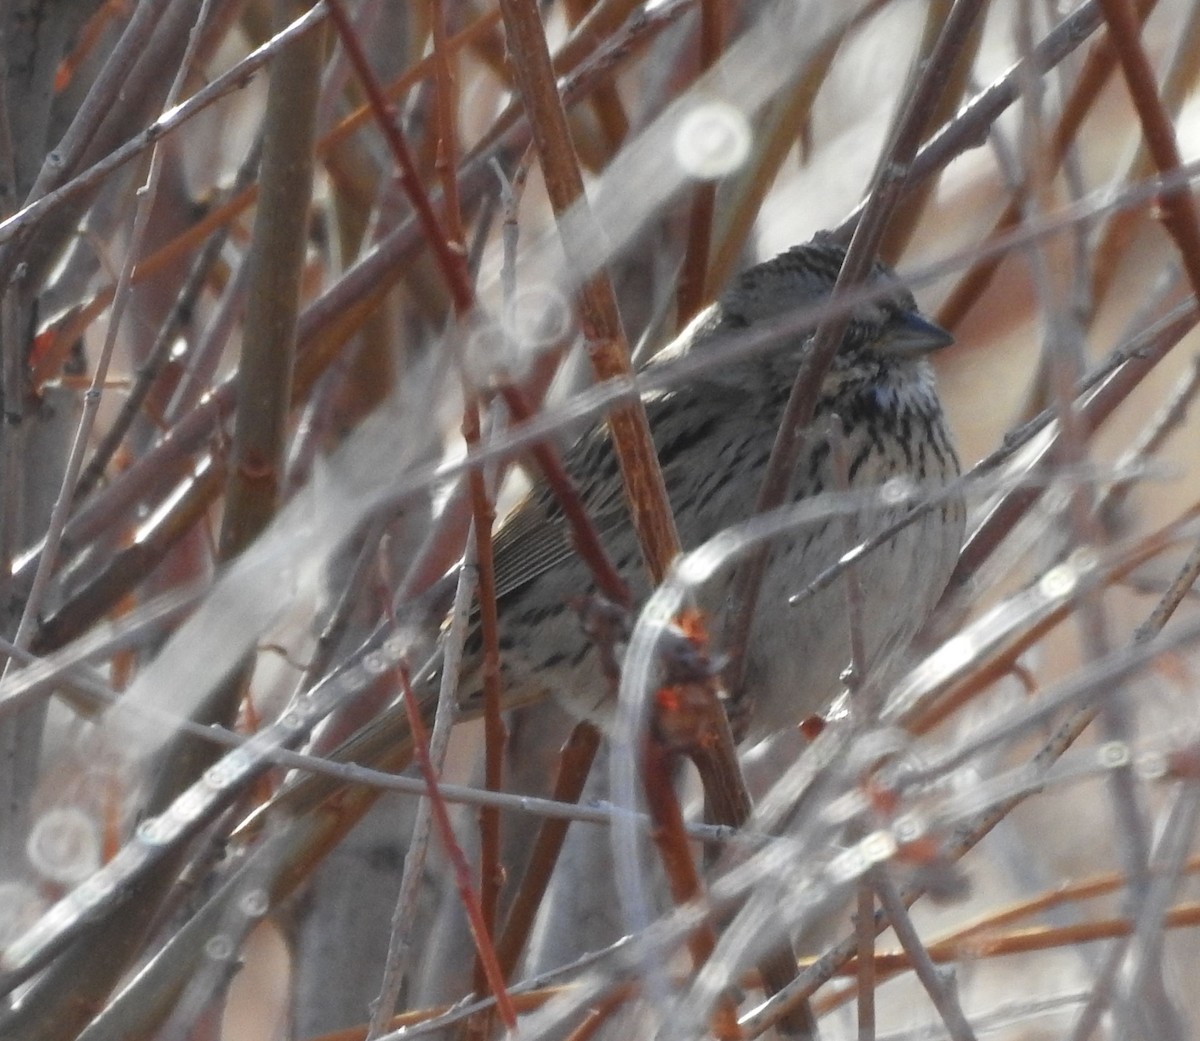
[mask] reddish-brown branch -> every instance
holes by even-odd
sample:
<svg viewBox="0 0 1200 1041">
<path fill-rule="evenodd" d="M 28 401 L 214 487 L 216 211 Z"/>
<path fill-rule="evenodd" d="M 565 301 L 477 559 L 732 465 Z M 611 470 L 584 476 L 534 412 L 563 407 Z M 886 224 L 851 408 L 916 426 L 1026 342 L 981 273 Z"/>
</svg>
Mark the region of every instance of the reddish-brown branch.
<svg viewBox="0 0 1200 1041">
<path fill-rule="evenodd" d="M 1076 607 L 1075 603 L 1066 603 L 1031 626 L 991 659 L 977 667 L 965 678 L 921 711 L 919 717 L 906 722 L 906 727 L 916 734 L 928 733 L 1001 678 L 1013 672 L 1021 656 L 1071 616 Z M 1194 504 L 1170 525 L 1148 536 L 1117 565 L 1105 579 L 1106 586 L 1117 583 L 1136 570 L 1175 545 L 1173 534 L 1179 527 L 1200 518 L 1200 504 Z"/>
<path fill-rule="evenodd" d="M 694 189 L 688 223 L 688 235 L 676 297 L 676 329 L 682 329 L 705 303 L 704 299 L 715 209 L 716 185 L 712 181 L 697 185 Z M 722 0 L 702 0 L 700 18 L 700 73 L 709 69 L 720 56 L 724 34 Z"/>
<path fill-rule="evenodd" d="M 1129 350 L 1122 364 L 1114 371 L 1089 395 L 1081 391 L 1077 396 L 1080 420 L 1086 433 L 1095 431 L 1197 323 L 1199 315 L 1194 312 L 1178 317 L 1151 337 L 1136 343 L 1137 351 Z M 953 595 L 965 586 L 1024 514 L 1042 496 L 1042 488 L 1028 481 L 1004 494 L 966 542 L 947 586 L 947 595 Z M 978 464 L 974 472 L 982 476 L 1009 454 L 1006 448 Z"/>
<path fill-rule="evenodd" d="M 446 29 L 444 0 L 430 0 L 430 16 L 433 40 L 433 53 L 436 87 L 436 108 L 438 124 L 437 147 L 435 166 L 443 191 L 443 209 L 448 238 L 455 249 L 463 252 L 465 242 L 457 175 L 458 162 L 457 143 L 457 93 L 452 69 Z"/>
<path fill-rule="evenodd" d="M 703 887 L 690 852 L 687 834 L 673 784 L 672 769 L 674 757 L 657 737 L 651 736 L 646 739 L 643 749 L 644 787 L 648 810 L 654 825 L 652 836 L 659 852 L 673 900 L 678 906 L 701 898 Z M 693 931 L 687 940 L 694 967 L 698 968 L 707 962 L 715 949 L 716 938 L 711 925 L 704 924 Z M 719 1038 L 736 1038 L 741 1036 L 736 1023 L 736 1010 L 730 997 L 726 996 L 718 1004 L 712 1023 L 713 1032 Z"/>
<path fill-rule="evenodd" d="M 501 791 L 503 780 L 503 753 L 506 737 L 501 708 L 502 690 L 498 633 L 494 557 L 491 531 L 494 520 L 494 510 L 486 489 L 483 471 L 473 467 L 468 473 L 479 584 L 478 597 L 483 647 L 481 664 L 484 698 L 485 759 L 485 785 L 490 790 Z M 486 807 L 480 810 L 481 856 L 481 911 L 484 929 L 489 937 L 494 936 L 502 874 L 500 862 L 500 818 L 498 808 Z M 472 397 L 464 410 L 463 432 L 469 451 L 480 444 L 479 410 L 476 400 Z M 476 965 L 476 987 L 481 994 L 490 980 L 481 950 Z"/>
<path fill-rule="evenodd" d="M 1117 56 L 1110 37 L 1106 36 L 1091 48 L 1052 134 L 1047 162 L 1047 173 L 1058 170 L 1084 121 L 1101 95 L 1102 89 L 1116 66 Z M 937 316 L 938 323 L 951 330 L 955 330 L 990 284 L 1006 254 L 994 253 L 981 258 L 960 278 L 942 305 Z M 1015 226 L 1023 213 L 1020 199 L 1012 199 L 984 241 L 994 240 Z M 1158 0 L 1142 0 L 1138 13 L 1139 19 L 1145 20 Z"/>
<path fill-rule="evenodd" d="M 570 822 L 562 818 L 546 818 L 539 828 L 525 873 L 507 915 L 503 930 L 497 943 L 497 955 L 504 977 L 509 978 L 525 945 L 565 839 Z M 600 734 L 596 727 L 585 722 L 576 726 L 562 750 L 552 798 L 561 802 L 577 802 L 582 792 L 599 746 Z"/>
<path fill-rule="evenodd" d="M 398 177 L 415 211 L 426 241 L 445 276 L 447 285 L 452 295 L 456 312 L 461 316 L 466 315 L 474 304 L 464 253 L 452 246 L 441 226 L 418 174 L 407 144 L 394 119 L 394 111 L 367 60 L 357 36 L 340 0 L 330 0 L 328 7 L 329 14 L 367 98 L 372 113 L 396 162 Z"/>
<path fill-rule="evenodd" d="M 933 962 L 945 964 L 1053 950 L 1071 950 L 1079 944 L 1131 936 L 1134 922 L 1125 918 L 1110 918 L 1059 927 L 1037 926 L 1000 932 L 974 939 L 962 937 L 958 934 L 929 944 L 926 949 Z M 891 978 L 911 969 L 911 961 L 905 952 L 875 953 L 873 959 L 879 980 Z M 1194 928 L 1200 924 L 1200 904 L 1189 903 L 1170 908 L 1162 924 L 1164 928 Z M 856 985 L 815 1002 L 822 1015 L 832 1011 L 857 994 Z M 854 975 L 858 970 L 857 960 L 851 960 L 836 971 L 838 976 Z"/>
<path fill-rule="evenodd" d="M 569 1034 L 564 1037 L 564 1041 L 590 1041 L 611 1018 L 613 1014 L 629 997 L 627 988 L 620 988 L 610 993 L 590 1007 L 583 1021 Z"/>
<path fill-rule="evenodd" d="M 1093 278 L 1092 295 L 1097 308 L 1104 302 L 1134 236 L 1148 214 L 1147 207 L 1143 206 L 1111 214 L 1095 247 L 1092 264 Z M 1196 59 L 1200 51 L 1200 9 L 1193 7 L 1180 24 L 1175 58 L 1163 81 L 1161 96 L 1169 112 L 1175 117 L 1192 95 L 1197 77 Z M 1152 173 L 1153 161 L 1144 143 L 1124 172 L 1125 183 L 1134 183 L 1143 180 Z"/>
<path fill-rule="evenodd" d="M 628 349 L 611 283 L 603 272 L 589 274 L 587 262 L 581 259 L 575 239 L 587 226 L 588 211 L 580 172 L 536 3 L 531 0 L 501 0 L 509 51 L 541 164 L 550 201 L 560 224 L 563 246 L 572 269 L 584 279 L 578 294 L 581 322 L 594 372 L 599 379 L 627 378 L 630 374 Z M 609 420 L 613 443 L 619 461 L 633 521 L 649 573 L 655 584 L 662 580 L 680 545 L 643 407 L 640 400 L 612 410 Z M 569 232 L 561 223 L 569 212 L 580 216 Z"/>
<path fill-rule="evenodd" d="M 629 121 L 624 109 L 620 94 L 613 82 L 609 81 L 598 85 L 591 95 L 590 104 L 604 139 L 605 153 L 610 154 L 618 148 L 625 139 L 629 128 Z M 597 13 L 603 13 L 604 8 L 632 9 L 635 5 L 626 0 L 620 0 L 616 3 L 598 4 L 593 5 L 592 0 L 566 0 L 565 12 L 572 26 L 572 38 L 585 32 L 577 29 L 585 19 L 590 19 L 588 33 L 595 34 L 594 24 L 597 20 Z M 562 62 L 556 58 L 555 63 L 556 72 L 561 72 Z"/>
<path fill-rule="evenodd" d="M 217 229 L 227 225 L 255 204 L 259 186 L 252 184 L 224 203 L 207 212 L 201 219 L 139 263 L 133 272 L 132 285 L 139 285 L 179 262 L 182 257 L 195 249 Z M 45 365 L 39 362 L 36 372 L 37 381 L 43 381 L 57 373 L 56 358 L 59 366 L 65 353 L 111 304 L 114 286 L 106 286 L 75 312 L 56 337 L 62 349 L 45 357 Z M 317 143 L 317 157 L 325 157 L 347 138 L 361 128 L 375 113 L 370 105 L 363 105 L 344 118 Z M 391 82 L 385 90 L 385 98 L 391 103 L 414 85 L 430 75 L 433 69 L 433 55 L 421 59 Z M 445 50 L 450 54 L 456 53 L 493 28 L 499 19 L 498 11 L 483 15 L 446 41 Z"/>
<path fill-rule="evenodd" d="M 455 839 L 446 804 L 438 792 L 438 780 L 429 756 L 429 739 L 418 700 L 412 689 L 407 669 L 402 665 L 396 669 L 412 738 L 413 755 L 427 786 L 433 820 L 445 852 L 452 866 L 456 885 L 479 956 L 484 963 L 487 981 L 501 1018 L 510 1031 L 516 1029 L 516 1013 L 505 984 L 478 900 L 471 886 L 471 872 L 465 855 Z"/>
<path fill-rule="evenodd" d="M 1182 163 L 1172 122 L 1158 95 L 1157 78 L 1139 39 L 1140 25 L 1131 0 L 1100 0 L 1101 6 L 1152 158 L 1160 173 L 1168 176 L 1177 174 Z M 1163 193 L 1158 199 L 1162 223 L 1177 245 L 1194 294 L 1200 297 L 1200 218 L 1190 191 L 1186 188 Z"/>
<path fill-rule="evenodd" d="M 474 467 L 468 474 L 476 558 L 479 580 L 478 598 L 483 649 L 481 665 L 484 697 L 485 787 L 498 792 L 503 786 L 503 751 L 507 737 L 501 709 L 502 691 L 492 529 L 496 514 L 481 471 Z M 445 12 L 442 0 L 431 0 L 430 16 L 434 43 L 437 123 L 436 166 L 443 187 L 444 215 L 448 253 L 457 254 L 458 262 L 450 265 L 441 253 L 436 254 L 454 294 L 456 312 L 461 321 L 474 305 L 474 291 L 467 281 L 463 224 L 457 185 L 457 142 L 456 97 L 446 44 Z M 496 807 L 483 807 L 479 815 L 480 841 L 480 907 L 485 931 L 492 940 L 496 934 L 496 920 L 503 875 L 500 850 L 500 813 Z M 467 387 L 462 431 L 469 451 L 478 447 L 481 440 L 479 405 L 472 388 Z M 477 992 L 484 993 L 489 979 L 482 951 L 476 961 L 474 984 Z"/>
</svg>

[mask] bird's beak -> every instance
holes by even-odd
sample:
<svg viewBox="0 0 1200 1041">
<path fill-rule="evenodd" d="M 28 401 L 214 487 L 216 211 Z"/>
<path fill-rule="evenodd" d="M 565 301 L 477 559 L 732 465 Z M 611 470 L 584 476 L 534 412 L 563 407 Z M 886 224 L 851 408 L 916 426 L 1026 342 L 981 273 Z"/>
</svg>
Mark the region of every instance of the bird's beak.
<svg viewBox="0 0 1200 1041">
<path fill-rule="evenodd" d="M 888 352 L 909 356 L 925 354 L 945 347 L 954 343 L 954 337 L 943 328 L 916 312 L 907 312 L 892 322 L 885 345 Z"/>
</svg>

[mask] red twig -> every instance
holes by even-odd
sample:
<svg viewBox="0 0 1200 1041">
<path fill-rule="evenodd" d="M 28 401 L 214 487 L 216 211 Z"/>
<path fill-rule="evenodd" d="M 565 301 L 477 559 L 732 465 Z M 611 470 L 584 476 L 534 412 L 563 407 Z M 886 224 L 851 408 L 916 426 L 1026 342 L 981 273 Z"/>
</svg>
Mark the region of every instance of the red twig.
<svg viewBox="0 0 1200 1041">
<path fill-rule="evenodd" d="M 395 121 L 394 108 L 385 95 L 363 52 L 361 45 L 346 14 L 341 0 L 329 0 L 328 7 L 329 14 L 367 98 L 371 109 L 397 164 L 398 177 L 413 206 L 427 242 L 443 272 L 454 301 L 455 310 L 461 315 L 468 313 L 474 304 L 464 254 L 454 249 L 439 222 L 419 177 L 406 142 Z"/>
<path fill-rule="evenodd" d="M 677 292 L 676 327 L 682 329 L 705 302 L 703 298 L 707 281 L 707 273 L 714 218 L 716 186 L 714 182 L 704 182 L 694 189 L 688 227 L 688 238 Z M 721 0 L 702 0 L 700 16 L 700 72 L 709 69 L 720 55 L 724 31 Z"/>
<path fill-rule="evenodd" d="M 407 667 L 402 664 L 396 667 L 396 674 L 401 687 L 406 714 L 413 738 L 413 753 L 427 786 L 434 823 L 453 870 L 456 884 L 474 941 L 501 1018 L 509 1030 L 516 1029 L 516 1012 L 506 988 L 491 940 L 487 932 L 479 902 L 471 886 L 471 872 L 465 855 L 455 839 L 445 802 L 438 793 L 438 780 L 429 757 L 429 741 L 420 706 L 411 685 Z"/>
<path fill-rule="evenodd" d="M 511 975 L 527 939 L 564 841 L 570 822 L 563 818 L 546 818 L 540 826 L 526 870 L 508 913 L 503 930 L 497 943 L 498 959 L 506 979 Z M 562 750 L 552 798 L 560 802 L 577 802 L 581 794 L 599 745 L 600 735 L 595 726 L 585 722 L 577 725 Z"/>
<path fill-rule="evenodd" d="M 500 0 L 514 70 L 544 174 L 547 192 L 557 218 L 561 221 L 569 211 L 588 215 L 582 177 L 572 143 L 540 16 L 535 0 Z M 612 410 L 608 418 L 635 529 L 652 580 L 661 581 L 680 546 L 642 402 L 636 401 Z M 587 258 L 576 259 L 578 231 L 569 232 L 560 224 L 562 242 L 569 262 L 584 280 L 578 292 L 581 322 L 592 366 L 598 379 L 625 378 L 630 374 L 628 347 L 611 283 L 603 272 L 589 275 Z"/>
<path fill-rule="evenodd" d="M 483 642 L 482 671 L 484 698 L 485 758 L 485 786 L 490 790 L 501 791 L 503 779 L 503 752 L 507 733 L 501 715 L 502 680 L 500 668 L 494 558 L 491 531 L 494 520 L 494 511 L 481 470 L 474 468 L 468 473 L 479 578 L 478 601 Z M 484 927 L 489 938 L 493 936 L 501 882 L 499 810 L 492 806 L 480 810 L 481 854 L 481 906 Z M 463 432 L 469 451 L 477 448 L 480 442 L 478 403 L 472 397 L 464 411 Z M 481 949 L 476 968 L 476 985 L 480 990 L 489 980 Z"/>
<path fill-rule="evenodd" d="M 1068 149 L 1075 140 L 1085 119 L 1101 96 L 1103 87 L 1115 67 L 1117 58 L 1111 38 L 1106 36 L 1090 49 L 1051 137 L 1047 173 L 1060 167 Z M 937 321 L 947 329 L 954 330 L 984 293 L 1007 253 L 994 253 L 981 258 L 958 281 L 938 312 Z M 994 240 L 1019 222 L 1022 210 L 1020 199 L 1012 199 L 995 223 L 986 241 Z M 1143 0 L 1139 17 L 1148 15 L 1156 0 Z"/>
<path fill-rule="evenodd" d="M 1131 0 L 1099 0 L 1143 130 L 1147 147 L 1158 170 L 1165 175 L 1176 174 L 1182 163 L 1172 123 L 1159 98 L 1155 73 L 1139 40 L 1140 25 Z M 1159 198 L 1162 223 L 1177 244 L 1194 293 L 1200 298 L 1200 220 L 1190 191 L 1186 189 L 1163 193 Z"/>
<path fill-rule="evenodd" d="M 653 838 L 659 852 L 674 902 L 681 905 L 700 898 L 704 889 L 689 850 L 687 835 L 672 780 L 674 756 L 656 736 L 651 735 L 645 740 L 643 758 L 647 807 L 655 824 Z M 695 968 L 699 968 L 711 957 L 717 942 L 711 926 L 706 924 L 698 927 L 687 940 Z M 727 995 L 720 1001 L 711 1025 L 717 1038 L 735 1038 L 741 1036 L 736 1024 L 736 1010 Z"/>
<path fill-rule="evenodd" d="M 439 130 L 435 165 L 443 189 L 445 221 L 449 238 L 455 249 L 462 251 L 465 242 L 457 177 L 458 158 L 457 151 L 457 127 L 456 123 L 457 97 L 448 46 L 444 0 L 430 0 L 430 8 L 436 90 L 436 109 Z"/>
</svg>

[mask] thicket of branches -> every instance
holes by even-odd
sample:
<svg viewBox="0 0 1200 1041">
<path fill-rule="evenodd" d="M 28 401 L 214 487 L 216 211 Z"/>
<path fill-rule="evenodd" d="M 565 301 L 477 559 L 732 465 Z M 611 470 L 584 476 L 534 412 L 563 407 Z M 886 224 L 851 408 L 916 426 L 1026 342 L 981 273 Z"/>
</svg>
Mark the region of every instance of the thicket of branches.
<svg viewBox="0 0 1200 1041">
<path fill-rule="evenodd" d="M 4 8 L 0 116 L 0 553 L 5 564 L 0 733 L 0 1036 L 15 1039 L 457 1035 L 733 1037 L 818 1028 L 823 1036 L 1189 1037 L 1198 1023 L 1191 848 L 1200 804 L 1194 583 L 1200 564 L 1194 419 L 1200 250 L 1188 105 L 1200 54 L 1200 7 L 1185 0 L 860 0 L 453 0 L 105 0 L 24 0 Z M 492 522 L 531 474 L 559 483 L 558 449 L 587 422 L 610 418 L 658 607 L 675 605 L 679 571 L 630 374 L 745 266 L 824 228 L 849 244 L 845 287 L 877 255 L 895 266 L 958 344 L 937 359 L 943 396 L 968 470 L 969 538 L 938 613 L 869 713 L 857 707 L 738 758 L 721 713 L 717 669 L 693 682 L 697 708 L 673 744 L 630 730 L 607 740 L 548 705 L 514 707 L 502 689 L 462 713 L 408 696 L 442 614 L 422 595 L 465 554 L 444 637 L 450 678 L 474 597 L 490 612 Z M 652 690 L 661 631 L 633 604 L 624 699 Z M 625 650 L 597 599 L 580 608 L 611 665 Z M 617 603 L 579 514 L 576 540 Z M 753 562 L 753 524 L 727 542 Z M 846 311 L 817 315 L 820 339 Z"/>
</svg>

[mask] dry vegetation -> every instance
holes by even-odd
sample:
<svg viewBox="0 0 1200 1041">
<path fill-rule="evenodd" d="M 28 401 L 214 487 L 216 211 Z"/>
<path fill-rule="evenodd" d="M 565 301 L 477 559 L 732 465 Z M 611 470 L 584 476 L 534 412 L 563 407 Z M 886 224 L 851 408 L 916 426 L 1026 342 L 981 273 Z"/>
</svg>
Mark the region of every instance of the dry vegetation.
<svg viewBox="0 0 1200 1041">
<path fill-rule="evenodd" d="M 7 1039 L 379 1037 L 393 1030 L 485 1038 L 517 1025 L 522 1037 L 751 1037 L 817 1020 L 822 1037 L 1191 1038 L 1200 1027 L 1193 843 L 1200 803 L 1196 420 L 1200 224 L 1191 191 L 1200 8 L 1193 0 L 659 0 L 329 0 L 312 8 L 284 0 L 23 0 L 4 9 L 0 110 L 1 553 L 6 564 L 0 730 L 0 1035 Z M 744 264 L 833 228 L 861 261 L 883 255 L 959 342 L 937 358 L 942 390 L 966 465 L 971 534 L 942 606 L 879 712 L 849 713 L 736 760 L 707 682 L 674 747 L 629 730 L 606 742 L 544 705 L 509 712 L 504 690 L 459 727 L 401 696 L 430 635 L 414 599 L 465 553 L 470 558 L 446 639 L 459 638 L 476 573 L 488 624 L 491 519 L 587 417 L 610 416 L 649 570 L 661 581 L 677 551 L 628 379 L 628 356 L 661 347 Z M 621 697 L 645 695 L 657 652 L 644 617 L 634 629 Z M 460 787 L 418 800 L 435 771 Z"/>
</svg>

